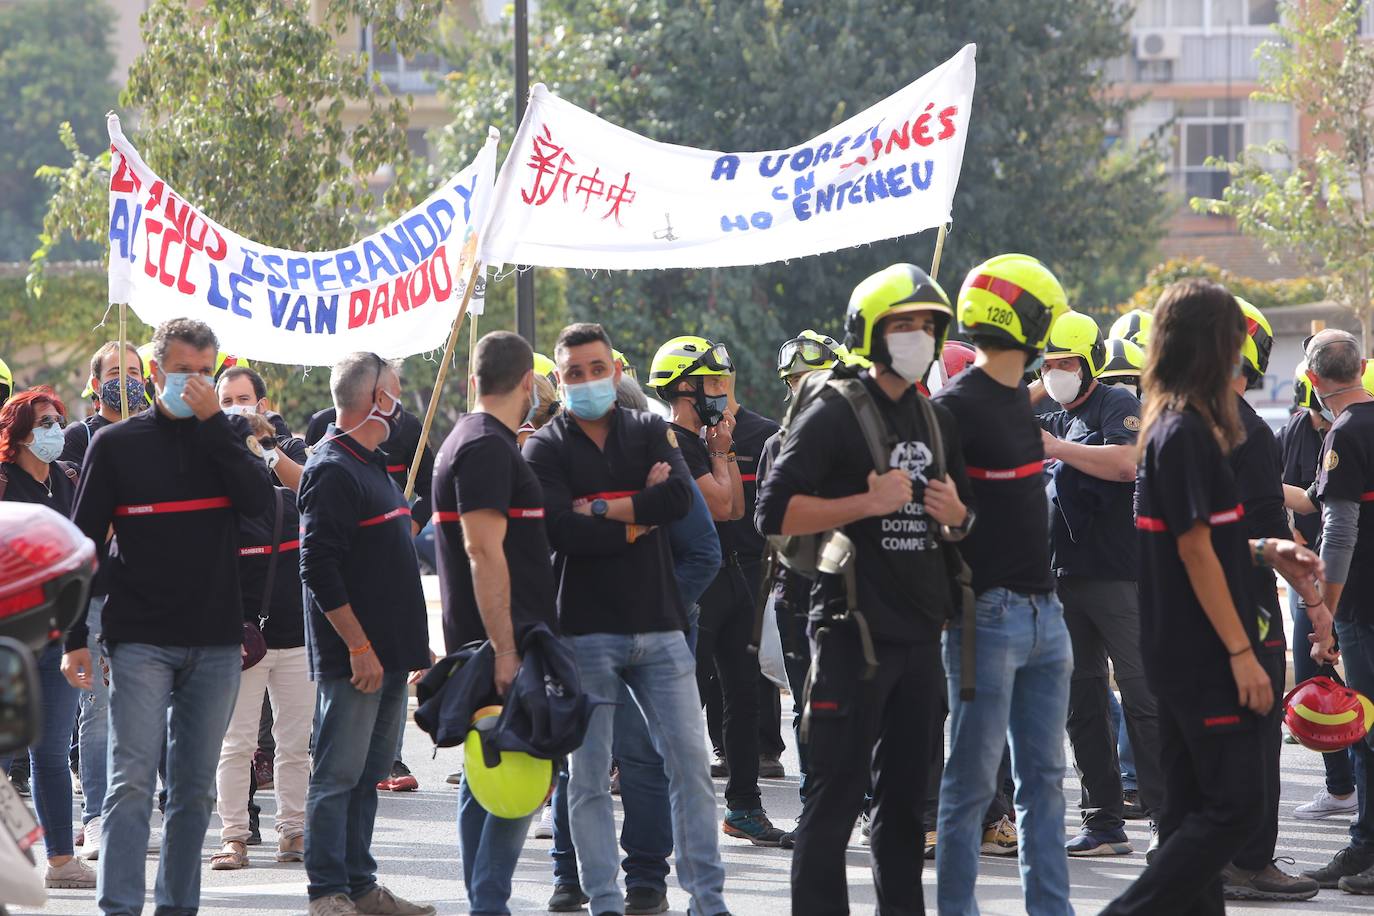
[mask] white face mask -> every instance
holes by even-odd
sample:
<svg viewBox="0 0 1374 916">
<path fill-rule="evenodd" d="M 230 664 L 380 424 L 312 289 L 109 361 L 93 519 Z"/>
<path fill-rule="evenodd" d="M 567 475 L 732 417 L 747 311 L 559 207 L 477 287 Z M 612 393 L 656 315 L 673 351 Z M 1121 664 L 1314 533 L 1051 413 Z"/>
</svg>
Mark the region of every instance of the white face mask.
<svg viewBox="0 0 1374 916">
<path fill-rule="evenodd" d="M 221 408 L 225 414 L 243 416 L 255 415 L 258 411 L 256 405 L 250 404 L 245 405 L 232 405 Z"/>
<path fill-rule="evenodd" d="M 922 379 L 934 360 L 936 343 L 934 336 L 925 330 L 905 332 L 889 333 L 886 337 L 886 345 L 892 360 L 891 369 L 908 382 L 914 383 Z"/>
<path fill-rule="evenodd" d="M 1070 371 L 1059 369 L 1050 369 L 1043 372 L 1042 379 L 1045 388 L 1050 397 L 1062 405 L 1072 402 L 1078 398 L 1081 387 L 1081 380 L 1078 374 Z"/>
</svg>

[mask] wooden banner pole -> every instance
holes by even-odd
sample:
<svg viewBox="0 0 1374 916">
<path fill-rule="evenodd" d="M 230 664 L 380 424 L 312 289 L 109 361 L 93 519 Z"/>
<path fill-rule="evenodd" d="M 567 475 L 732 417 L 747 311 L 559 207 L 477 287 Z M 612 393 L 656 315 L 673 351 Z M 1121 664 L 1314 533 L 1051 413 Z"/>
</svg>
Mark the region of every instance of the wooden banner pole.
<svg viewBox="0 0 1374 916">
<path fill-rule="evenodd" d="M 478 328 L 480 315 L 474 314 L 469 326 L 469 349 L 468 372 L 469 383 L 467 391 L 467 408 L 469 412 L 472 410 L 475 393 L 475 386 L 470 382 L 475 376 L 475 349 L 478 339 Z"/>
<path fill-rule="evenodd" d="M 127 303 L 119 303 L 119 337 L 120 403 L 121 419 L 128 419 L 129 411 L 126 382 L 127 376 L 127 352 L 128 348 L 127 333 Z"/>
</svg>

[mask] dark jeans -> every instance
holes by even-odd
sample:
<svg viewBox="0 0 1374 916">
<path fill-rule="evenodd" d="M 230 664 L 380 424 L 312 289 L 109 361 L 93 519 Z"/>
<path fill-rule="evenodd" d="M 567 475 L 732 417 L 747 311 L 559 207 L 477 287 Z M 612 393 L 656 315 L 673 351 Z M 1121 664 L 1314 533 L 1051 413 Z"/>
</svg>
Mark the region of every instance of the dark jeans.
<svg viewBox="0 0 1374 916">
<path fill-rule="evenodd" d="M 1299 683 L 1321 674 L 1334 677 L 1336 673 L 1331 665 L 1319 666 L 1310 657 L 1311 644 L 1308 637 L 1313 630 L 1304 605 L 1296 590 L 1289 588 L 1289 603 L 1293 625 L 1292 648 L 1295 683 Z M 1328 794 L 1338 796 L 1346 796 L 1355 791 L 1352 751 L 1346 749 L 1322 754 Z"/>
<path fill-rule="evenodd" d="M 1074 660 L 1067 727 L 1081 784 L 1082 825 L 1089 830 L 1116 831 L 1123 827 L 1123 790 L 1117 744 L 1109 704 L 1109 658 L 1112 664 L 1124 707 L 1126 727 L 1135 755 L 1142 807 L 1154 817 L 1164 802 L 1163 779 L 1157 755 L 1159 714 L 1155 697 L 1147 685 L 1140 656 L 1138 592 L 1136 582 L 1066 577 L 1058 579 L 1058 591 L 1071 641 Z"/>
<path fill-rule="evenodd" d="M 1262 824 L 1250 836 L 1233 861 L 1239 868 L 1256 871 L 1270 864 L 1274 859 L 1279 827 L 1278 823 L 1281 785 L 1282 724 L 1284 713 L 1283 697 L 1287 670 L 1286 655 L 1281 651 L 1261 654 L 1259 659 L 1269 675 L 1275 694 L 1274 707 L 1260 722 L 1261 750 L 1256 765 L 1262 781 L 1263 797 L 1259 806 L 1263 816 Z"/>
<path fill-rule="evenodd" d="M 1374 696 L 1374 624 L 1341 619 L 1336 622 L 1336 629 L 1349 686 L 1367 696 Z M 1374 850 L 1374 800 L 1369 797 L 1371 779 L 1374 775 L 1374 751 L 1366 740 L 1357 742 L 1350 748 L 1354 764 L 1354 772 L 1359 804 L 1358 815 L 1350 827 L 1351 846 L 1364 850 Z"/>
<path fill-rule="evenodd" d="M 873 681 L 861 682 L 862 663 L 857 636 L 850 630 L 831 630 L 822 641 L 819 676 L 838 687 L 813 690 L 809 734 L 809 790 L 797 831 L 792 866 L 792 913 L 797 914 L 847 913 L 846 849 L 871 776 L 871 851 L 872 869 L 879 913 L 924 913 L 921 877 L 923 858 L 922 818 L 933 744 L 944 745 L 939 730 L 939 697 L 945 682 L 939 645 L 875 645 L 879 667 Z M 820 713 L 821 703 L 833 702 L 841 696 L 831 715 Z"/>
<path fill-rule="evenodd" d="M 809 794 L 809 756 L 807 744 L 801 740 L 801 719 L 807 678 L 810 670 L 810 645 L 806 634 L 807 620 L 805 615 L 780 608 L 777 618 L 792 704 L 792 726 L 796 739 L 800 773 L 799 795 L 804 804 Z"/>
<path fill-rule="evenodd" d="M 755 586 L 761 573 L 757 562 L 744 564 L 729 560 L 702 596 L 696 653 L 698 688 L 705 692 L 712 667 L 720 679 L 723 713 L 722 733 L 726 762 L 730 770 L 725 792 L 727 807 L 735 811 L 748 811 L 762 807 L 758 785 L 759 751 L 758 728 L 758 681 L 760 674 L 757 656 L 748 649 L 753 629 Z"/>
<path fill-rule="evenodd" d="M 786 749 L 781 733 L 781 708 L 780 691 L 777 685 L 760 672 L 758 683 L 758 736 L 760 755 L 767 758 L 780 758 Z M 708 733 L 714 753 L 723 758 L 723 702 L 718 678 L 712 669 L 707 680 L 700 687 L 706 714 Z"/>
<path fill-rule="evenodd" d="M 650 887 L 666 893 L 666 880 L 669 870 L 667 859 L 673 850 L 672 822 L 667 780 L 662 760 L 653 746 L 644 716 L 622 683 L 615 712 L 612 752 L 620 772 L 620 795 L 625 815 L 620 837 L 620 845 L 625 854 L 622 864 L 626 887 Z M 569 820 L 567 794 L 568 774 L 565 767 L 560 772 L 553 798 L 554 812 L 554 835 L 551 853 L 555 885 L 575 885 L 579 883 L 577 859 Z"/>
<path fill-rule="evenodd" d="M 1102 912 L 1114 916 L 1126 914 L 1196 916 L 1225 913 L 1220 873 L 1262 824 L 1263 777 L 1255 763 L 1263 751 L 1264 736 L 1251 717 L 1241 731 L 1204 734 L 1194 697 L 1159 697 L 1160 760 L 1166 780 L 1166 803 L 1159 821 L 1161 844 L 1154 863 L 1147 866 L 1136 882 Z"/>
</svg>

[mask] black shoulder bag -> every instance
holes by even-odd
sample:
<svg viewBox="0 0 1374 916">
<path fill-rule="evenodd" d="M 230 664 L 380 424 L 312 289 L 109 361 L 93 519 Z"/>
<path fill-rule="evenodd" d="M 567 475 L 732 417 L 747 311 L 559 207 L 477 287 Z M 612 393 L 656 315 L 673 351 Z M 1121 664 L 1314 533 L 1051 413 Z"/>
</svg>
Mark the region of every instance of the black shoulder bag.
<svg viewBox="0 0 1374 916">
<path fill-rule="evenodd" d="M 257 625 L 248 620 L 244 622 L 244 644 L 242 669 L 247 670 L 261 661 L 265 656 L 267 650 L 263 630 L 270 615 L 270 604 L 280 549 L 284 512 L 284 499 L 282 489 L 274 486 L 274 523 L 268 562 Z"/>
</svg>

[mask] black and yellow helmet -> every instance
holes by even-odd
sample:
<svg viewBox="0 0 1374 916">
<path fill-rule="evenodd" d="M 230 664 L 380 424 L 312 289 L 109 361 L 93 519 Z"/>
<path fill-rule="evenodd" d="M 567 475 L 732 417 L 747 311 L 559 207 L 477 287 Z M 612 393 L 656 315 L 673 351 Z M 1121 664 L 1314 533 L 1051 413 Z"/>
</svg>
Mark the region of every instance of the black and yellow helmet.
<svg viewBox="0 0 1374 916">
<path fill-rule="evenodd" d="M 1308 370 L 1308 364 L 1305 357 L 1298 362 L 1295 370 L 1293 386 L 1294 390 L 1294 407 L 1298 409 L 1318 409 L 1318 405 L 1313 395 L 1313 388 L 1307 374 Z"/>
<path fill-rule="evenodd" d="M 1103 370 L 1097 375 L 1100 381 L 1110 384 L 1120 382 L 1137 384 L 1144 368 L 1145 358 L 1143 350 L 1133 342 L 1124 338 L 1108 338 L 1104 343 L 1107 357 Z"/>
<path fill-rule="evenodd" d="M 533 370 L 536 375 L 540 375 L 557 384 L 558 376 L 557 364 L 550 358 L 543 354 L 538 352 L 533 352 Z"/>
<path fill-rule="evenodd" d="M 783 378 L 815 370 L 830 369 L 843 360 L 846 348 L 832 337 L 810 329 L 805 329 L 798 336 L 785 342 L 779 349 L 777 359 L 778 377 Z"/>
<path fill-rule="evenodd" d="M 1140 309 L 1133 309 L 1121 315 L 1114 321 L 1108 333 L 1108 339 L 1123 339 L 1132 342 L 1143 351 L 1148 341 L 1149 333 L 1153 320 L 1153 313 Z"/>
<path fill-rule="evenodd" d="M 846 313 L 844 345 L 852 356 L 884 361 L 885 349 L 880 340 L 875 340 L 874 331 L 879 322 L 888 316 L 905 312 L 928 311 L 936 313 L 938 328 L 936 336 L 936 354 L 937 358 L 947 336 L 953 315 L 949 299 L 942 287 L 923 270 L 913 264 L 899 263 L 890 266 L 866 278 L 856 286 L 850 298 Z"/>
<path fill-rule="evenodd" d="M 1087 315 L 1069 310 L 1053 323 L 1045 349 L 1046 358 L 1076 355 L 1084 361 L 1090 378 L 1097 378 L 1106 366 L 1107 356 L 1105 344 L 1096 321 Z"/>
<path fill-rule="evenodd" d="M 1043 263 L 1028 255 L 1012 253 L 997 256 L 972 269 L 965 280 L 958 295 L 958 314 L 960 330 L 976 343 L 987 341 L 1034 355 L 1042 351 L 1054 322 L 1068 310 L 1067 297 L 1059 281 Z"/>
<path fill-rule="evenodd" d="M 689 377 L 726 376 L 734 373 L 734 366 L 724 345 L 713 343 L 704 337 L 685 335 L 671 339 L 661 346 L 651 361 L 649 378 L 647 384 L 661 396 L 681 379 Z"/>
<path fill-rule="evenodd" d="M 1237 295 L 1235 298 L 1244 315 L 1247 329 L 1247 335 L 1242 345 L 1242 370 L 1246 380 L 1248 390 L 1262 387 L 1273 346 L 1273 337 L 1271 325 L 1259 309 Z"/>
<path fill-rule="evenodd" d="M 0 404 L 3 404 L 13 394 L 13 376 L 11 371 L 6 362 L 0 358 Z"/>
</svg>

